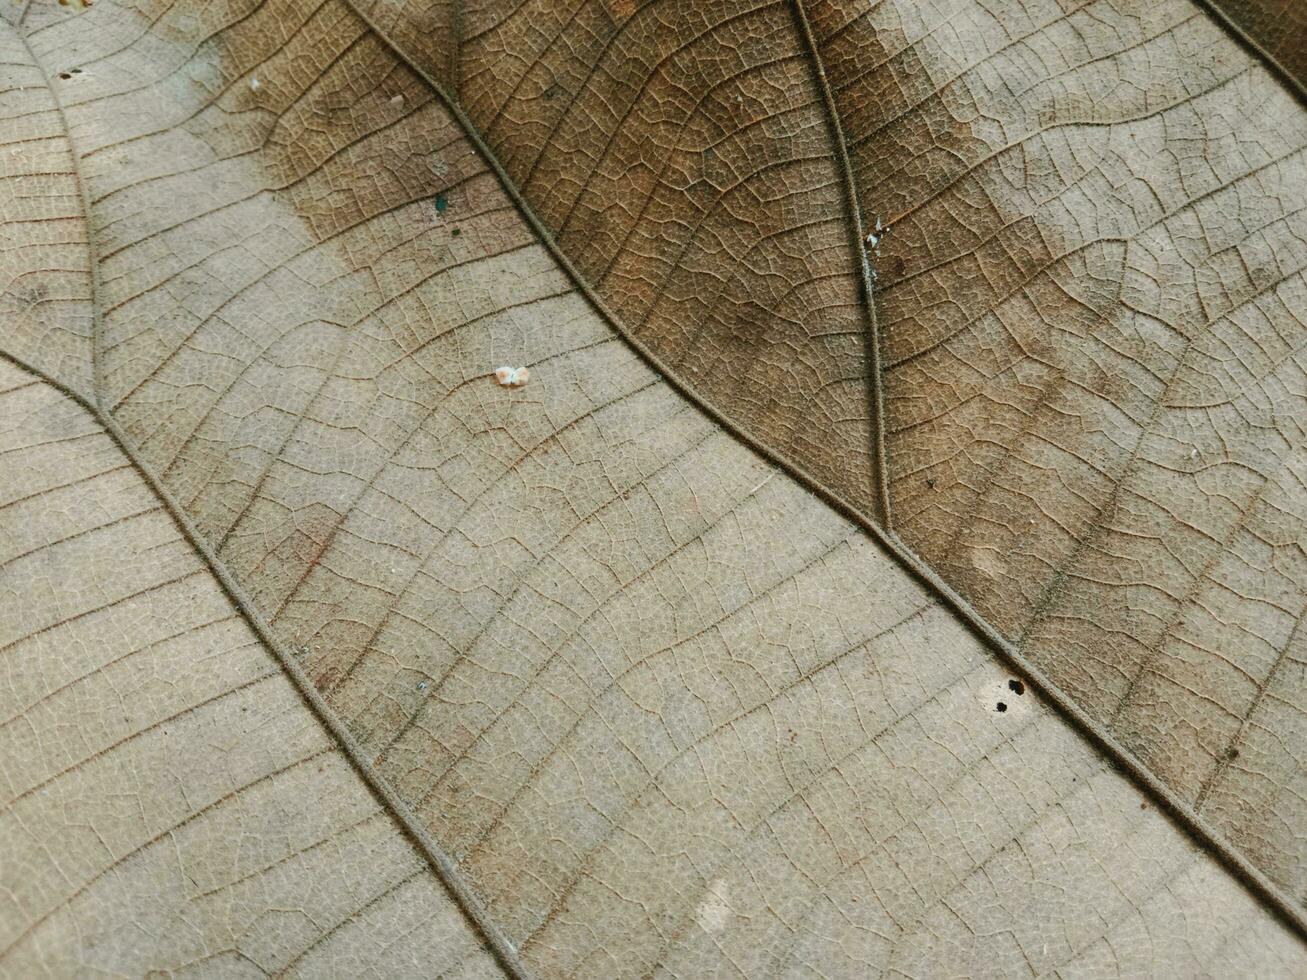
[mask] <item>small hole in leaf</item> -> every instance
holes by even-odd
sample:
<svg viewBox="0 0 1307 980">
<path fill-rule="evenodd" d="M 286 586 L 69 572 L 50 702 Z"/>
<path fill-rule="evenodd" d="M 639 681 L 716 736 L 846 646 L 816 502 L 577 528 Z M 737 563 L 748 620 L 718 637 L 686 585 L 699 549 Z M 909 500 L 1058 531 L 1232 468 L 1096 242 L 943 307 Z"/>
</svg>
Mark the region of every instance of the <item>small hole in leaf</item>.
<svg viewBox="0 0 1307 980">
<path fill-rule="evenodd" d="M 996 703 L 996 711 L 1002 713 L 1007 711 L 1007 704 L 1001 701 Z"/>
<path fill-rule="evenodd" d="M 1025 689 L 1023 682 L 1017 679 L 1010 679 L 1008 682 L 1008 686 L 1009 690 L 1020 696 L 1024 695 Z"/>
</svg>

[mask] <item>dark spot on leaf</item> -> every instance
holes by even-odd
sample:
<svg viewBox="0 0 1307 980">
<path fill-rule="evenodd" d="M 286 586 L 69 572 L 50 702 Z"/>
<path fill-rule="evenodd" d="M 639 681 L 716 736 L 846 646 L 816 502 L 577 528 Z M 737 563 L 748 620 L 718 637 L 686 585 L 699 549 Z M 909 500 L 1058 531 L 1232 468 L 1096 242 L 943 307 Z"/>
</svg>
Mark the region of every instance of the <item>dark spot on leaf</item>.
<svg viewBox="0 0 1307 980">
<path fill-rule="evenodd" d="M 1232 760 L 1239 758 L 1240 752 L 1238 748 L 1231 746 L 1227 752 L 1227 759 Z"/>
<path fill-rule="evenodd" d="M 73 76 L 68 72 L 62 72 L 58 75 L 60 79 L 67 80 Z"/>
<path fill-rule="evenodd" d="M 1019 696 L 1025 695 L 1025 687 L 1023 682 L 1017 679 L 1009 679 L 1007 688 Z"/>
<path fill-rule="evenodd" d="M 461 234 L 461 229 L 456 227 L 451 230 L 451 237 L 459 237 Z"/>
<path fill-rule="evenodd" d="M 1001 701 L 996 703 L 996 710 L 1000 713 L 1006 712 L 1007 708 L 1007 704 Z"/>
<path fill-rule="evenodd" d="M 936 484 L 936 480 L 933 478 L 928 478 L 926 481 L 926 486 L 931 489 L 935 488 Z"/>
<path fill-rule="evenodd" d="M 436 195 L 435 202 L 435 208 L 438 213 L 442 214 L 449 208 L 447 193 L 441 192 Z"/>
</svg>

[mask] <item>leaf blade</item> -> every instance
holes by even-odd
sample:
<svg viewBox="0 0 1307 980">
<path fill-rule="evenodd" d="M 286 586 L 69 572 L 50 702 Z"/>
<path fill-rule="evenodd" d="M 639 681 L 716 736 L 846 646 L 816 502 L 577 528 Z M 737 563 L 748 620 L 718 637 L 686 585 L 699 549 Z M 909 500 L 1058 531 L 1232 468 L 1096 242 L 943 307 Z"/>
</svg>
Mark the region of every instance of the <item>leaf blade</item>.
<svg viewBox="0 0 1307 980">
<path fill-rule="evenodd" d="M 436 961 L 469 975 L 494 975 L 494 964 L 417 852 L 375 800 L 177 529 L 163 507 L 91 413 L 7 360 L 0 364 L 0 451 L 4 456 L 1 591 L 14 598 L 0 618 L 0 638 L 8 681 L 0 710 L 4 785 L 0 833 L 6 853 L 1 964 L 17 975 L 69 975 L 87 967 L 138 974 L 195 967 L 223 972 L 327 969 L 353 954 L 336 930 L 363 929 L 376 934 L 375 966 L 401 970 Z M 426 920 L 427 934 L 404 936 L 415 920 Z M 349 852 L 367 856 L 363 861 L 339 861 Z"/>
<path fill-rule="evenodd" d="M 1147 897 L 1159 882 L 1182 881 L 1204 925 L 1158 955 L 1170 964 L 1209 962 L 1240 922 L 1271 935 L 1265 967 L 1292 969 L 1297 944 L 1155 812 L 1114 824 L 1101 807 L 1134 815 L 1139 795 L 1042 706 L 1008 716 L 1010 747 L 984 699 L 1005 681 L 973 638 L 853 526 L 744 450 L 632 357 L 536 245 L 494 257 L 495 243 L 530 240 L 516 219 L 489 218 L 468 262 L 428 278 L 430 229 L 406 238 L 409 217 L 437 187 L 411 161 L 449 126 L 415 97 L 384 136 L 405 151 L 382 178 L 366 173 L 364 145 L 379 134 L 374 80 L 402 78 L 403 70 L 378 52 L 349 21 L 333 4 L 321 19 L 302 18 L 303 50 L 335 51 L 322 78 L 276 93 L 286 69 L 262 73 L 259 91 L 314 113 L 304 158 L 289 169 L 281 145 L 256 152 L 234 188 L 272 196 L 280 222 L 232 209 L 193 240 L 275 256 L 286 227 L 319 252 L 286 297 L 221 308 L 225 317 L 177 321 L 156 365 L 191 361 L 162 384 L 126 389 L 121 415 L 270 621 L 288 641 L 314 640 L 310 667 L 396 787 L 458 853 L 532 964 L 546 973 L 598 962 L 629 973 L 678 957 L 711 965 L 783 963 L 789 917 L 777 914 L 783 895 L 807 886 L 793 855 L 810 854 L 834 883 L 865 849 L 910 856 L 926 899 L 877 900 L 840 941 L 803 950 L 806 966 L 835 968 L 859 957 L 963 968 L 996 961 L 1014 967 L 1039 946 L 1033 906 L 1010 910 L 1013 947 L 954 932 L 949 910 L 962 902 L 971 929 L 996 905 L 983 880 L 991 861 L 952 863 L 972 842 L 949 827 L 973 819 L 987 827 L 983 845 L 1007 874 L 1113 921 L 1144 913 L 1174 925 L 1175 911 Z M 130 275 L 132 250 L 208 214 L 172 187 L 133 232 L 130 218 L 149 212 L 97 193 L 118 239 L 105 262 Z M 1048 858 L 1025 878 L 1010 856 L 1057 841 L 1066 806 L 1097 854 L 1127 838 L 1166 860 L 1112 870 Z M 265 311 L 301 305 L 356 315 L 308 334 L 309 343 L 210 345 L 226 329 L 266 341 L 284 337 Z M 501 344 L 529 352 L 533 380 L 514 402 L 476 370 L 503 362 Z M 703 801 L 688 841 L 692 870 L 669 859 L 682 837 L 668 830 L 686 798 Z M 1077 922 L 1078 934 L 1042 957 L 1049 963 L 1086 954 L 1102 937 L 1092 922 Z M 381 189 L 371 207 L 322 206 L 323 193 L 372 181 Z M 644 650 L 672 667 L 672 686 L 638 662 L 611 680 L 609 657 Z M 251 392 L 204 365 L 235 356 L 265 375 Z M 775 816 L 794 825 L 779 847 L 770 819 L 783 787 L 806 771 L 815 774 Z M 306 354 L 318 355 L 295 407 L 250 403 L 299 384 Z M 767 726 L 778 711 L 794 718 L 805 743 L 789 751 Z M 204 139 L 190 145 L 163 144 L 156 160 L 183 172 Z M 772 880 L 754 902 L 756 933 L 731 910 L 758 880 Z M 620 848 L 568 803 L 579 799 L 616 824 Z M 899 686 L 841 674 L 851 664 L 894 671 Z M 903 824 L 867 826 L 861 798 L 873 803 Z M 235 424 L 252 406 L 258 419 L 291 415 L 286 427 Z M 724 857 L 712 838 L 725 822 L 740 855 Z M 687 762 L 706 759 L 729 779 L 723 789 Z M 848 592 L 848 582 L 876 582 L 874 602 Z M 715 716 L 765 734 L 740 741 Z M 989 803 L 1008 794 L 1033 824 Z M 547 722 L 551 735 L 520 740 L 514 732 Z M 926 700 L 896 705 L 899 689 L 917 686 Z M 829 922 L 818 892 L 801 913 Z M 914 851 L 917 821 L 940 824 Z M 237 60 L 224 76 L 242 82 L 253 68 Z M 184 263 L 152 272 L 172 287 Z M 653 839 L 665 841 L 659 854 L 631 861 Z M 1094 783 L 1088 795 L 1064 784 L 1067 775 Z M 486 181 L 487 216 L 504 201 Z M 566 618 L 581 618 L 585 634 L 568 638 Z M 314 192 L 296 199 L 294 185 L 318 179 Z M 883 769 L 898 745 L 903 773 Z M 441 349 L 430 328 L 454 327 Z M 853 843 L 823 843 L 834 826 Z M 362 272 L 395 280 L 372 288 Z M 852 780 L 852 796 L 824 796 Z M 828 818 L 803 825 L 802 809 Z M 218 58 L 240 58 L 234 41 Z M 882 943 L 886 920 L 899 934 Z M 584 770 L 602 759 L 612 772 Z"/>
</svg>

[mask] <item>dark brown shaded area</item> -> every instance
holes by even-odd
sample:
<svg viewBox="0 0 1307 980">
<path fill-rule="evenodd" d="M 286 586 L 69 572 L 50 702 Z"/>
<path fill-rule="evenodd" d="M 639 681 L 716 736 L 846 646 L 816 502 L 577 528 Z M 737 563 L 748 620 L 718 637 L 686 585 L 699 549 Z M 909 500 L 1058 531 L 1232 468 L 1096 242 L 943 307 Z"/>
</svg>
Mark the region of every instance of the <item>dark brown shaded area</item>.
<svg viewBox="0 0 1307 980">
<path fill-rule="evenodd" d="M 866 385 L 867 323 L 826 114 L 792 16 L 784 0 L 662 0 L 652 3 L 605 0 L 486 2 L 464 4 L 456 29 L 428 27 L 442 17 L 439 5 L 409 0 L 374 0 L 357 4 L 421 67 L 454 91 L 472 121 L 568 257 L 630 330 L 700 394 L 769 448 L 794 460 L 871 513 L 878 511 L 871 411 Z"/>
<path fill-rule="evenodd" d="M 1299 93 L 1307 93 L 1307 5 L 1295 0 L 1200 0 L 1219 16 L 1224 18 L 1264 56 L 1272 60 L 1275 67 L 1285 75 L 1288 83 L 1297 87 Z"/>
</svg>

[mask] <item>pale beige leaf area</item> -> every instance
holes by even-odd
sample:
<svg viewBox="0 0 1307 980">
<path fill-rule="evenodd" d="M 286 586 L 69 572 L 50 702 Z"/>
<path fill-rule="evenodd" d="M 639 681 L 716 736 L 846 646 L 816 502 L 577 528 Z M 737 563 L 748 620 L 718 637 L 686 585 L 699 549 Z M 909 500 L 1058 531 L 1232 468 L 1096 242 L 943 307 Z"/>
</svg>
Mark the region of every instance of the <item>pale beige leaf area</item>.
<svg viewBox="0 0 1307 980">
<path fill-rule="evenodd" d="M 5 521 L 0 529 L 3 677 L 0 772 L 3 897 L 0 912 L 3 972 L 13 976 L 134 975 L 191 968 L 219 975 L 387 975 L 438 968 L 493 976 L 492 963 L 425 863 L 361 784 L 355 773 L 122 454 L 85 411 L 33 376 L 0 365 L 0 453 Z"/>
<path fill-rule="evenodd" d="M 1007 659 L 877 528 L 878 436 L 886 435 L 893 501 L 902 498 L 901 389 L 867 367 L 875 349 L 836 138 L 811 49 L 789 4 L 580 3 L 551 5 L 375 3 L 361 16 L 344 2 L 98 3 L 84 11 L 36 2 L 0 34 L 0 738 L 0 972 L 6 975 L 590 976 L 1303 975 L 1307 956 L 1296 919 L 1242 869 L 1245 852 L 1281 886 L 1299 873 L 1211 830 L 1140 773 Z M 1284 665 L 1245 727 L 1293 752 L 1301 725 Z M 879 326 L 886 351 L 903 341 L 887 287 Z M 1302 810 L 1247 797 L 1293 832 Z M 529 367 L 524 386 L 497 384 L 500 365 Z M 455 91 L 474 128 L 460 121 L 431 81 Z M 1302 774 L 1270 762 L 1264 778 L 1292 787 Z M 819 48 L 830 26 L 811 11 Z"/>
</svg>

